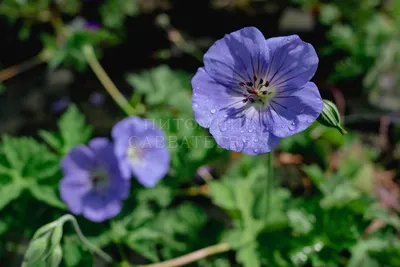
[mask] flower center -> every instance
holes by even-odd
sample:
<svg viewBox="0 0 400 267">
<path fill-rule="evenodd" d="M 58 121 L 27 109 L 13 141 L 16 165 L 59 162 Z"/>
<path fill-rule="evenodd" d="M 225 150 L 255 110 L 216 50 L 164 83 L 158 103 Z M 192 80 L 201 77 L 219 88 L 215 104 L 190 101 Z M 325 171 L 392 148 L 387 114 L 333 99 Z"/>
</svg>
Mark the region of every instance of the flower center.
<svg viewBox="0 0 400 267">
<path fill-rule="evenodd" d="M 238 84 L 245 89 L 242 93 L 243 97 L 243 103 L 260 103 L 263 105 L 267 104 L 270 99 L 275 95 L 275 91 L 274 88 L 270 87 L 270 85 L 268 81 L 264 81 L 261 77 L 260 79 L 256 74 L 253 77 L 253 81 L 241 82 Z"/>
<path fill-rule="evenodd" d="M 129 160 L 133 162 L 139 161 L 143 154 L 142 150 L 140 150 L 134 147 L 129 147 L 127 151 L 127 155 Z"/>
<path fill-rule="evenodd" d="M 99 169 L 94 170 L 91 176 L 91 178 L 93 185 L 97 188 L 102 188 L 109 184 L 108 173 L 103 169 L 99 168 Z"/>
</svg>

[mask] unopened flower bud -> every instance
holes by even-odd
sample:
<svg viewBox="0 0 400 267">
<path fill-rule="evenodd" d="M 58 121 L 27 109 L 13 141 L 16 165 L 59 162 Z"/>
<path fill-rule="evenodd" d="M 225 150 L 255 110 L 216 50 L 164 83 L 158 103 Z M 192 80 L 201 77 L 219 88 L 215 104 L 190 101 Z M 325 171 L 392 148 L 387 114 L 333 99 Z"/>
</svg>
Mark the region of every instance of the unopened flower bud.
<svg viewBox="0 0 400 267">
<path fill-rule="evenodd" d="M 47 261 L 47 266 L 50 267 L 58 267 L 62 259 L 63 253 L 60 245 L 57 245 L 51 253 Z"/>
<path fill-rule="evenodd" d="M 23 267 L 35 266 L 34 264 L 41 260 L 43 256 L 44 256 L 47 249 L 48 235 L 45 236 L 34 240 L 30 242 L 29 246 L 25 254 L 22 266 Z"/>
<path fill-rule="evenodd" d="M 54 246 L 59 244 L 63 234 L 63 225 L 64 224 L 60 223 L 54 228 L 51 238 L 51 245 Z"/>
<path fill-rule="evenodd" d="M 340 125 L 341 121 L 339 112 L 335 104 L 332 102 L 328 100 L 323 100 L 324 104 L 323 110 L 317 120 L 323 125 L 330 127 L 336 128 L 343 134 L 347 134 L 346 130 Z"/>
</svg>

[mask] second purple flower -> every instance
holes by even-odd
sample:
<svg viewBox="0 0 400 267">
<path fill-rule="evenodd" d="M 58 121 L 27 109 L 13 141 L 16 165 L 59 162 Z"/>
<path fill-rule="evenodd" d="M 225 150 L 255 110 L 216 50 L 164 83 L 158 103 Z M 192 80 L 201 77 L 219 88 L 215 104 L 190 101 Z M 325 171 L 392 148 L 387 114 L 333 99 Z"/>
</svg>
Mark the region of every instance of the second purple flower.
<svg viewBox="0 0 400 267">
<path fill-rule="evenodd" d="M 170 155 L 166 145 L 166 138 L 164 133 L 153 121 L 136 117 L 129 117 L 117 123 L 112 130 L 112 136 L 114 140 L 115 152 L 119 161 L 119 165 L 123 175 L 126 179 L 130 179 L 132 175 L 145 187 L 153 187 L 167 174 L 170 164 Z"/>
</svg>

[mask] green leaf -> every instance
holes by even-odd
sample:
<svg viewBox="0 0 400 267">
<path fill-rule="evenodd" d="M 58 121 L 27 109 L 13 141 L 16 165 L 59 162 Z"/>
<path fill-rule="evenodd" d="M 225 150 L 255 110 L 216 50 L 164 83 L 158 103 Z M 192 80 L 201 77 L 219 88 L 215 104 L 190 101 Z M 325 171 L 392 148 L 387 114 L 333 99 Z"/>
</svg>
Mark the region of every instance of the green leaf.
<svg viewBox="0 0 400 267">
<path fill-rule="evenodd" d="M 149 71 L 144 72 L 140 74 L 129 74 L 127 77 L 127 81 L 134 87 L 135 91 L 145 96 L 146 103 L 152 106 L 153 105 L 167 104 L 180 111 L 186 112 L 186 116 L 191 114 L 191 98 L 186 89 L 189 89 L 190 76 L 185 73 L 174 72 L 167 65 L 162 65 Z"/>
<path fill-rule="evenodd" d="M 63 258 L 66 266 L 77 266 L 80 261 L 82 257 L 82 253 L 77 242 L 74 242 L 73 239 L 69 238 L 65 238 L 64 241 L 63 248 L 64 256 Z"/>
<path fill-rule="evenodd" d="M 223 183 L 219 181 L 213 181 L 209 183 L 209 194 L 215 205 L 227 210 L 234 210 L 236 207 L 236 202 L 233 194 L 231 190 L 228 186 Z"/>
<path fill-rule="evenodd" d="M 59 128 L 60 132 L 63 142 L 62 151 L 65 154 L 72 148 L 80 144 L 84 144 L 90 139 L 92 132 L 92 128 L 86 124 L 85 119 L 82 113 L 78 109 L 75 105 L 71 105 L 68 109 L 62 116 L 58 123 Z"/>
<path fill-rule="evenodd" d="M 352 184 L 346 181 L 337 185 L 334 189 L 332 189 L 331 193 L 325 196 L 321 201 L 321 206 L 326 209 L 332 208 L 335 207 L 343 207 L 348 204 L 352 201 L 357 200 L 361 197 L 361 192 L 352 186 Z"/>
<path fill-rule="evenodd" d="M 93 263 L 93 257 L 92 255 L 88 253 L 83 251 L 79 241 L 77 237 L 75 236 L 68 236 L 64 237 L 64 242 L 62 246 L 63 250 L 63 259 L 65 266 L 71 267 L 80 266 L 94 266 Z"/>
<path fill-rule="evenodd" d="M 51 206 L 62 209 L 66 209 L 66 204 L 61 201 L 57 195 L 57 189 L 55 186 L 45 185 L 33 184 L 29 186 L 29 190 L 33 197 L 34 197 L 38 200 L 43 202 Z"/>
<path fill-rule="evenodd" d="M 238 250 L 236 258 L 239 263 L 243 264 L 243 266 L 248 267 L 260 267 L 261 265 L 260 261 L 259 260 L 259 256 L 256 249 L 256 244 L 252 244 L 247 246 L 246 246 Z"/>
<path fill-rule="evenodd" d="M 1 236 L 5 233 L 7 232 L 8 228 L 8 224 L 5 222 L 0 220 L 0 236 Z"/>
<path fill-rule="evenodd" d="M 44 130 L 40 130 L 39 132 L 39 136 L 53 149 L 56 151 L 60 151 L 62 148 L 62 140 L 55 134 Z"/>
<path fill-rule="evenodd" d="M 351 253 L 352 255 L 347 267 L 356 267 L 360 266 L 373 267 L 378 267 L 380 266 L 376 261 L 369 257 L 368 252 L 370 250 L 380 250 L 384 247 L 386 242 L 380 239 L 376 238 L 372 238 L 365 240 L 360 240 L 353 248 L 352 246 Z"/>
<path fill-rule="evenodd" d="M 59 169 L 58 164 L 58 157 L 47 149 L 47 147 L 39 143 L 32 138 L 24 137 L 19 138 L 4 136 L 3 141 L 0 145 L 0 153 L 4 155 L 7 163 L 4 167 L 13 170 L 18 177 L 33 177 L 37 180 L 45 180 L 55 175 Z"/>
<path fill-rule="evenodd" d="M 139 10 L 137 0 L 106 0 L 100 8 L 100 12 L 102 19 L 104 25 L 111 28 L 121 28 L 124 24 L 125 16 L 134 16 L 138 14 Z"/>
<path fill-rule="evenodd" d="M 152 201 L 156 202 L 160 207 L 166 207 L 171 203 L 173 199 L 173 195 L 171 189 L 167 187 L 160 185 L 156 187 L 150 188 L 146 190 L 139 191 L 138 195 L 137 197 L 140 203 L 142 203 Z"/>
<path fill-rule="evenodd" d="M 12 201 L 19 197 L 22 192 L 24 188 L 23 184 L 17 182 L 13 182 L 8 184 L 0 186 L 0 211 Z"/>
<path fill-rule="evenodd" d="M 292 209 L 294 210 L 289 210 L 287 213 L 289 221 L 289 224 L 294 231 L 298 234 L 302 234 L 302 235 L 310 233 L 313 229 L 314 225 L 313 225 L 316 220 L 315 216 L 306 212 L 307 211 L 296 209 Z"/>
</svg>

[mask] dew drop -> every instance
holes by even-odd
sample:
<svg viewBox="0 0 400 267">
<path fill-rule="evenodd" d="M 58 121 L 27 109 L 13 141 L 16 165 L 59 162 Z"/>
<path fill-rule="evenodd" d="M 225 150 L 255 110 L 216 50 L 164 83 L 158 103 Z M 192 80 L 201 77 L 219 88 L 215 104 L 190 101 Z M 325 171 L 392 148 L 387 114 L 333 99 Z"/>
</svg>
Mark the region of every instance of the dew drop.
<svg viewBox="0 0 400 267">
<path fill-rule="evenodd" d="M 246 143 L 247 141 L 245 136 L 243 136 L 242 139 L 243 143 Z"/>
<path fill-rule="evenodd" d="M 257 149 L 252 150 L 255 152 L 253 153 L 258 153 L 260 151 Z"/>
<path fill-rule="evenodd" d="M 231 143 L 230 145 L 230 149 L 234 151 L 238 150 L 237 149 L 236 143 Z"/>
<path fill-rule="evenodd" d="M 228 129 L 224 126 L 220 126 L 221 133 L 222 132 L 224 132 Z"/>
<path fill-rule="evenodd" d="M 253 131 L 252 127 L 251 129 L 250 127 L 248 130 L 249 133 L 252 133 Z"/>
<path fill-rule="evenodd" d="M 210 112 L 211 114 L 215 114 L 216 113 L 216 109 L 214 108 L 210 110 Z"/>
</svg>

